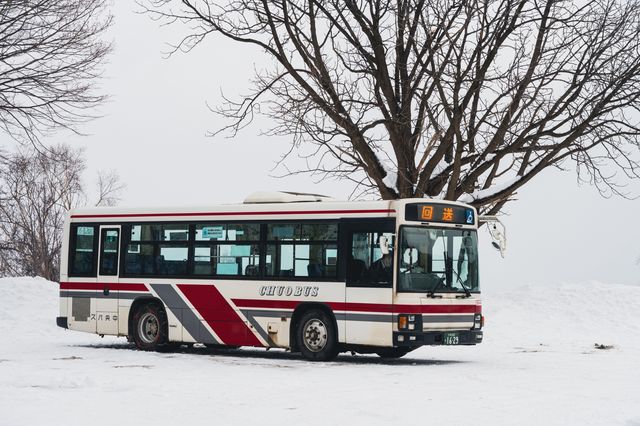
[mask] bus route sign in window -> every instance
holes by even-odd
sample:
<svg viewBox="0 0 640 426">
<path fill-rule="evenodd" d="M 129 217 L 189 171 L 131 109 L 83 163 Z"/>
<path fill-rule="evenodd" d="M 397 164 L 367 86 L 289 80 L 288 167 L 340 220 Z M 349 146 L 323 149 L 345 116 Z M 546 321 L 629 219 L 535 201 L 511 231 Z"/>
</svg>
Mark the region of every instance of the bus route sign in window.
<svg viewBox="0 0 640 426">
<path fill-rule="evenodd" d="M 472 225 L 475 224 L 475 214 L 473 209 L 465 207 L 445 204 L 431 203 L 413 203 L 406 205 L 405 212 L 405 220 L 410 221 L 425 222 L 446 223 Z"/>
</svg>

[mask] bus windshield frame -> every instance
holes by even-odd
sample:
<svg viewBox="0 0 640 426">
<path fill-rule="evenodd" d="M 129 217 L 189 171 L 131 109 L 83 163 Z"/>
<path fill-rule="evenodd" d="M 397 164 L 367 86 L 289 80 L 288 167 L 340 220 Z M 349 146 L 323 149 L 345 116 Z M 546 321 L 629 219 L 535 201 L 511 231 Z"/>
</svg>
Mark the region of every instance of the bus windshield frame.
<svg viewBox="0 0 640 426">
<path fill-rule="evenodd" d="M 402 225 L 399 231 L 397 258 L 397 285 L 396 289 L 398 293 L 480 293 L 478 264 L 477 229 L 445 227 L 432 227 L 408 225 Z"/>
</svg>

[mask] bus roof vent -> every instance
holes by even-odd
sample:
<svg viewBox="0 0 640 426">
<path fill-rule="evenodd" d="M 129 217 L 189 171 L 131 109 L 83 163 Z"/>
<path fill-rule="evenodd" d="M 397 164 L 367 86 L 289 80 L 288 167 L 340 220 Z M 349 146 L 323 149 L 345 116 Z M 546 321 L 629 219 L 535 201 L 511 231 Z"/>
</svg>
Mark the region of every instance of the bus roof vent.
<svg viewBox="0 0 640 426">
<path fill-rule="evenodd" d="M 325 195 L 302 193 L 278 191 L 264 191 L 262 192 L 256 192 L 250 195 L 244 200 L 244 204 L 282 203 L 307 202 L 312 202 L 333 201 L 334 199 Z"/>
</svg>

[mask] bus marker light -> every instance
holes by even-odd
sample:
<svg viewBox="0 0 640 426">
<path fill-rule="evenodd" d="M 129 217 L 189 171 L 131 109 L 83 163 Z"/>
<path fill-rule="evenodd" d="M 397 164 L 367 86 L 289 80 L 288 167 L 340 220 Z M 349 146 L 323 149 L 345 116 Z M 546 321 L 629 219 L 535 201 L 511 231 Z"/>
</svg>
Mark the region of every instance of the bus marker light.
<svg viewBox="0 0 640 426">
<path fill-rule="evenodd" d="M 400 315 L 398 318 L 398 328 L 402 330 L 407 329 L 408 323 L 407 316 L 403 315 Z"/>
</svg>

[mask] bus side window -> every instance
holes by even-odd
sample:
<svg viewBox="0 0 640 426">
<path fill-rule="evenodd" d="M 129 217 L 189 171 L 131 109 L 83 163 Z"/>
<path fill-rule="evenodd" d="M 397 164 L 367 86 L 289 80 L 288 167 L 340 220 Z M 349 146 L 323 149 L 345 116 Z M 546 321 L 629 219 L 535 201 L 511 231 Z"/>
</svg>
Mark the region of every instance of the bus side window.
<svg viewBox="0 0 640 426">
<path fill-rule="evenodd" d="M 369 284 L 374 285 L 378 283 L 390 284 L 392 279 L 393 263 L 393 254 L 391 253 L 387 256 L 383 256 L 378 245 L 380 236 L 386 236 L 392 243 L 392 234 L 380 232 L 353 232 L 351 240 L 351 250 L 349 258 L 347 262 L 347 282 L 353 284 Z"/>
<path fill-rule="evenodd" d="M 100 275 L 117 275 L 118 269 L 119 229 L 102 229 L 102 243 L 100 261 Z"/>
<path fill-rule="evenodd" d="M 276 223 L 267 225 L 266 263 L 265 268 L 266 276 L 273 277 L 306 277 L 314 279 L 331 279 L 337 277 L 337 259 L 338 227 L 337 223 L 304 223 Z"/>
<path fill-rule="evenodd" d="M 72 227 L 71 242 L 71 248 L 69 267 L 69 275 L 87 277 L 96 276 L 96 260 L 97 237 L 94 226 L 85 226 L 79 225 Z"/>
</svg>

